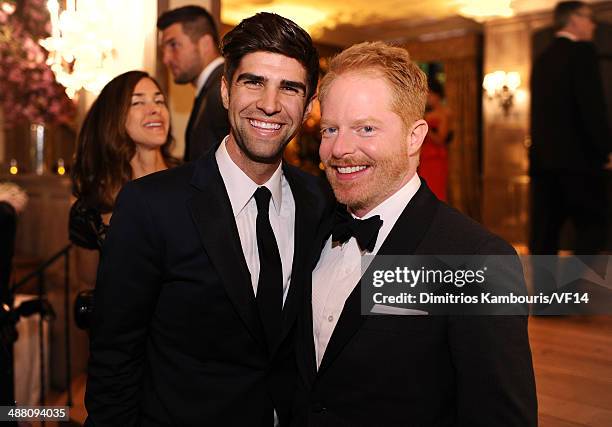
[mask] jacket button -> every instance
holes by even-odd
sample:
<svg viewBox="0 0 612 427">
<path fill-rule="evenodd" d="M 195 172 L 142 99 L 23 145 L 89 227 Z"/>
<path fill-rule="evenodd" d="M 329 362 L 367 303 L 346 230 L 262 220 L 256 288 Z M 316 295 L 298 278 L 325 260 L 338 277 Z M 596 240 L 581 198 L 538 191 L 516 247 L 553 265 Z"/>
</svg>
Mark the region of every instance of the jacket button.
<svg viewBox="0 0 612 427">
<path fill-rule="evenodd" d="M 320 402 L 313 402 L 311 406 L 311 408 L 312 412 L 316 413 L 320 413 L 325 411 L 327 408 L 323 406 L 324 405 Z"/>
</svg>

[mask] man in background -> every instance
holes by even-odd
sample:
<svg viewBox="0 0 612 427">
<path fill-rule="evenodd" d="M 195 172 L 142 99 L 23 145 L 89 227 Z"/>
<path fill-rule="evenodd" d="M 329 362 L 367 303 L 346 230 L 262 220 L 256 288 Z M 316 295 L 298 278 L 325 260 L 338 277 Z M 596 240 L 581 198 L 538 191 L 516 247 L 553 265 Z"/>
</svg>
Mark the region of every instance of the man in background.
<svg viewBox="0 0 612 427">
<path fill-rule="evenodd" d="M 185 133 L 185 148 L 184 161 L 195 160 L 226 136 L 230 130 L 226 111 L 221 101 L 220 88 L 224 61 L 219 52 L 219 38 L 216 25 L 211 15 L 202 7 L 191 5 L 167 11 L 158 18 L 157 27 L 162 33 L 163 62 L 173 74 L 175 84 L 192 84 L 196 91 L 196 96 Z"/>
<path fill-rule="evenodd" d="M 555 40 L 534 62 L 531 79 L 531 133 L 530 166 L 532 202 L 530 248 L 532 254 L 557 254 L 561 229 L 566 219 L 571 219 L 576 231 L 576 239 L 574 250 L 576 254 L 595 254 L 604 249 L 606 236 L 607 211 L 605 181 L 605 170 L 612 170 L 612 142 L 607 121 L 603 87 L 596 54 L 592 43 L 595 27 L 592 11 L 586 3 L 577 0 L 558 3 L 554 12 Z"/>
</svg>

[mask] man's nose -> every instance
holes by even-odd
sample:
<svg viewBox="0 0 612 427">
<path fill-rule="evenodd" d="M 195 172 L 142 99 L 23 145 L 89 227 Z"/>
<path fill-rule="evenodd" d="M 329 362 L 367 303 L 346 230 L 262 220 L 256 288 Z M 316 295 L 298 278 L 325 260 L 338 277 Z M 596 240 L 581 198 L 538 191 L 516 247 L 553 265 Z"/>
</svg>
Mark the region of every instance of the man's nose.
<svg viewBox="0 0 612 427">
<path fill-rule="evenodd" d="M 257 108 L 258 108 L 266 113 L 266 115 L 272 115 L 277 113 L 281 111 L 281 106 L 279 98 L 280 93 L 279 93 L 278 89 L 271 87 L 267 86 L 263 88 L 261 96 L 256 104 Z"/>
<path fill-rule="evenodd" d="M 351 135 L 339 129 L 336 137 L 333 142 L 332 147 L 332 153 L 331 153 L 333 157 L 339 159 L 345 156 L 353 154 L 355 151 L 355 142 Z"/>
</svg>

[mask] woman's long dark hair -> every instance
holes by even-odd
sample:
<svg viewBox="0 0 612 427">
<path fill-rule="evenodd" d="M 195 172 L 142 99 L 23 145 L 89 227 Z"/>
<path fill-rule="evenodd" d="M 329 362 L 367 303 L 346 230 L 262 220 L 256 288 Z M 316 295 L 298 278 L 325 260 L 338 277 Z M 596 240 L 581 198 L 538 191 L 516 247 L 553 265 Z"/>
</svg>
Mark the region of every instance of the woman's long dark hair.
<svg viewBox="0 0 612 427">
<path fill-rule="evenodd" d="M 141 71 L 130 71 L 116 77 L 105 86 L 87 114 L 77 138 L 77 149 L 71 175 L 73 195 L 83 203 L 85 207 L 95 209 L 102 213 L 107 213 L 112 211 L 117 193 L 124 184 L 132 179 L 133 172 L 130 163 L 136 151 L 136 144 L 127 133 L 126 122 L 134 88 L 141 79 L 149 78 L 161 89 L 158 83 L 148 73 Z M 160 149 L 165 163 L 168 167 L 175 166 L 179 162 L 169 154 L 173 139 L 170 127 L 167 139 Z"/>
</svg>

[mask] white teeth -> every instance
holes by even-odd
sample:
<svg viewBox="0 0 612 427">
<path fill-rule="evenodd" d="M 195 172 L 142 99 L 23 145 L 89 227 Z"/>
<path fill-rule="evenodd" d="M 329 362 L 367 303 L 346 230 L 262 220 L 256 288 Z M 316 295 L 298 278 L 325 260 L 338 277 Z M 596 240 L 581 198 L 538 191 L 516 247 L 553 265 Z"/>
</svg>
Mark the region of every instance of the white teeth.
<svg viewBox="0 0 612 427">
<path fill-rule="evenodd" d="M 159 122 L 155 122 L 153 123 L 149 123 L 145 124 L 145 127 L 160 127 L 163 125 Z"/>
<path fill-rule="evenodd" d="M 353 173 L 366 169 L 367 166 L 354 166 L 350 167 L 338 167 L 337 169 L 339 173 L 344 174 Z"/>
<path fill-rule="evenodd" d="M 272 123 L 259 121 L 255 120 L 250 120 L 250 124 L 255 127 L 270 130 L 277 130 L 281 128 L 281 125 L 276 123 Z"/>
</svg>

